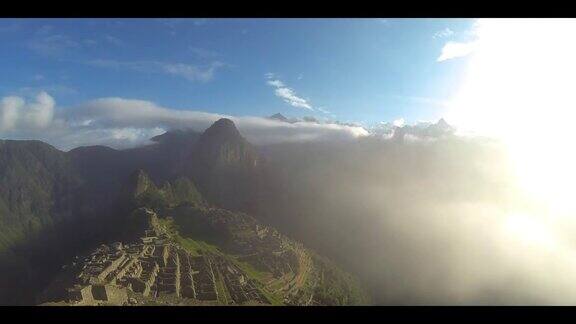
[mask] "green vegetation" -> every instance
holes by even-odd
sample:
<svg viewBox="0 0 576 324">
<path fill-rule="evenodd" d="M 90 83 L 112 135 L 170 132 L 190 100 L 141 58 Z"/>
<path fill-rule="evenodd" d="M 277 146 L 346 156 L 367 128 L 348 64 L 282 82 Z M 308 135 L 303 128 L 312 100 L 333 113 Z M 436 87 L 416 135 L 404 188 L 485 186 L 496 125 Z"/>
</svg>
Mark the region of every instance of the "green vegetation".
<svg viewBox="0 0 576 324">
<path fill-rule="evenodd" d="M 215 274 L 215 282 L 216 288 L 218 295 L 218 300 L 221 304 L 225 305 L 227 304 L 229 303 L 227 302 L 232 300 L 230 295 L 224 284 L 221 273 L 220 273 L 218 269 Z"/>
<path fill-rule="evenodd" d="M 195 237 L 183 236 L 180 225 L 176 223 L 173 218 L 169 217 L 163 219 L 159 219 L 159 223 L 167 229 L 172 239 L 188 251 L 194 255 L 201 255 L 209 253 L 215 254 L 227 259 L 228 261 L 232 262 L 245 272 L 246 276 L 250 279 L 254 279 L 260 287 L 260 290 L 273 305 L 283 305 L 282 299 L 281 295 L 269 293 L 264 288 L 264 280 L 271 274 L 257 270 L 249 263 L 240 261 L 235 256 L 222 252 L 220 248 L 216 245 Z M 221 274 L 216 274 L 216 287 L 219 294 L 219 303 L 226 304 L 231 298 L 221 278 Z"/>
<path fill-rule="evenodd" d="M 144 208 L 137 213 L 139 207 L 149 207 L 157 212 L 159 225 L 167 228 L 172 239 L 194 255 L 216 254 L 237 265 L 273 305 L 284 305 L 284 292 L 272 293 L 270 289 L 265 289 L 266 283 L 276 274 L 292 270 L 299 273 L 310 269 L 297 269 L 298 257 L 288 253 L 272 229 L 268 232 L 260 230 L 265 227 L 249 214 L 209 206 L 192 180 L 182 176 L 158 187 L 144 171 L 135 172 L 126 185 L 120 173 L 106 174 L 112 167 L 101 170 L 88 181 L 72 155 L 59 151 L 48 145 L 37 141 L 0 141 L 0 274 L 0 303 L 9 303 L 46 285 L 66 261 L 98 244 L 118 239 L 118 233 L 128 228 L 135 231 L 147 227 L 150 220 Z M 255 180 L 229 165 L 242 164 L 249 169 L 256 164 L 257 159 L 246 142 L 241 140 L 237 143 L 224 136 L 215 148 L 203 141 L 207 154 L 215 154 L 208 162 L 218 166 L 205 185 L 205 191 L 229 205 L 240 205 L 249 198 L 242 196 Z M 314 295 L 325 304 L 363 304 L 364 296 L 356 281 L 332 264 L 316 260 L 305 268 L 314 267 L 316 275 L 307 275 L 299 278 L 299 284 L 304 280 L 307 296 Z M 219 273 L 216 281 L 220 302 L 225 303 L 231 299 Z M 126 163 L 126 175 L 134 167 Z M 287 284 L 279 281 L 274 288 L 279 288 Z M 239 256 L 253 255 L 255 259 L 243 258 Z M 286 246 L 291 246 L 290 240 L 285 239 Z M 118 188 L 108 191 L 117 184 Z"/>
<path fill-rule="evenodd" d="M 211 221 L 220 224 L 217 220 L 221 217 L 228 219 L 240 217 L 245 214 L 215 209 L 188 206 L 179 208 L 170 212 L 171 217 L 161 219 L 161 224 L 167 228 L 174 240 L 195 255 L 211 253 L 221 256 L 232 262 L 245 272 L 248 278 L 256 280 L 260 290 L 273 305 L 283 305 L 284 293 L 271 293 L 284 285 L 285 282 L 279 281 L 266 289 L 264 284 L 272 278 L 272 274 L 243 259 L 228 252 L 225 248 L 230 240 L 234 240 L 251 235 L 247 230 L 243 229 L 236 231 L 234 227 L 211 227 Z M 370 304 L 370 298 L 360 284 L 358 280 L 342 270 L 327 259 L 310 252 L 313 261 L 304 269 L 299 269 L 294 271 L 304 271 L 301 281 L 303 285 L 300 289 L 302 302 L 307 303 L 311 295 L 319 303 L 325 305 L 365 305 Z M 217 284 L 219 294 L 227 294 L 226 290 L 223 285 Z M 294 254 L 295 259 L 290 262 L 298 264 L 297 258 Z M 291 245 L 289 239 L 286 245 Z"/>
<path fill-rule="evenodd" d="M 49 145 L 38 141 L 0 141 L 0 253 L 20 242 L 26 241 L 28 234 L 36 234 L 46 225 L 52 224 L 55 219 L 70 216 L 71 198 L 80 181 L 69 159 L 61 152 Z"/>
<path fill-rule="evenodd" d="M 193 182 L 186 178 L 179 178 L 171 183 L 167 182 L 160 188 L 157 187 L 143 170 L 138 170 L 132 177 L 130 187 L 127 189 L 132 197 L 132 207 L 140 207 L 145 206 L 153 209 L 157 211 L 161 211 L 170 208 L 182 205 L 199 206 L 205 205 L 205 202 Z"/>
<path fill-rule="evenodd" d="M 54 271 L 54 263 L 65 256 L 74 246 L 67 246 L 62 243 L 67 237 L 55 234 L 55 225 L 66 222 L 73 218 L 79 200 L 73 198 L 78 196 L 81 180 L 69 157 L 64 153 L 47 144 L 37 141 L 22 141 L 0 140 L 0 274 L 0 304 L 25 303 L 22 298 L 28 298 L 29 292 Z M 51 260 L 45 256 L 60 249 L 62 251 Z"/>
<path fill-rule="evenodd" d="M 262 271 L 255 269 L 253 265 L 247 262 L 241 261 L 239 261 L 237 257 L 230 257 L 229 259 L 249 276 L 259 281 L 263 282 L 268 278 L 270 277 L 270 273 Z"/>
<path fill-rule="evenodd" d="M 362 287 L 358 279 L 347 273 L 342 270 L 326 258 L 313 254 L 313 260 L 319 272 L 316 285 L 313 289 L 314 299 L 325 305 L 369 305 L 371 301 L 370 297 Z"/>
<path fill-rule="evenodd" d="M 260 290 L 261 292 L 270 302 L 272 306 L 283 306 L 284 304 L 282 297 L 280 294 L 274 294 L 267 291 L 266 290 L 266 289 L 261 288 Z"/>
</svg>

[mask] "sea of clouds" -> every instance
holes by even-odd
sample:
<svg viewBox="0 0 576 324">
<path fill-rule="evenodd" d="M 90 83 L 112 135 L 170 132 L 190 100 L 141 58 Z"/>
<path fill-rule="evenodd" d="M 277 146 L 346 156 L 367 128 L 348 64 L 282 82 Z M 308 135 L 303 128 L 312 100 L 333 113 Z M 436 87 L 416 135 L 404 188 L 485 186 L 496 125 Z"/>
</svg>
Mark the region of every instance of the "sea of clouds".
<svg viewBox="0 0 576 324">
<path fill-rule="evenodd" d="M 201 132 L 220 118 L 228 118 L 234 121 L 241 132 L 250 142 L 256 145 L 283 142 L 326 140 L 347 140 L 369 135 L 368 131 L 362 127 L 332 123 L 317 123 L 301 121 L 293 123 L 289 123 L 262 117 L 246 116 L 233 116 L 190 110 L 180 110 L 161 106 L 149 101 L 119 98 L 102 98 L 89 101 L 73 107 L 62 108 L 57 106 L 55 100 L 47 92 L 41 92 L 33 98 L 25 98 L 17 96 L 4 97 L 0 102 L 0 137 L 12 139 L 39 139 L 65 150 L 84 145 L 106 145 L 116 148 L 124 148 L 137 146 L 149 143 L 150 138 L 172 129 L 191 129 Z"/>
</svg>

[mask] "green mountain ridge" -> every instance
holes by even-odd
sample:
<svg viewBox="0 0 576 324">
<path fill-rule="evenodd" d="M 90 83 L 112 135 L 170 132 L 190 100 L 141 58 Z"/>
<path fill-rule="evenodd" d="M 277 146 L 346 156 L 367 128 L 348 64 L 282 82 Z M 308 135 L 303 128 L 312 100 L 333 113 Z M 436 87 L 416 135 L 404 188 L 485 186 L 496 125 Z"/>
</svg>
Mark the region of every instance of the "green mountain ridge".
<svg viewBox="0 0 576 324">
<path fill-rule="evenodd" d="M 117 277 L 111 280 L 109 275 L 102 283 L 108 290 L 117 289 L 125 292 L 125 298 L 108 297 L 99 299 L 89 293 L 78 300 L 76 295 L 64 292 L 63 288 L 78 287 L 73 292 L 89 287 L 94 291 L 97 286 L 82 284 L 69 278 L 59 279 L 66 284 L 53 284 L 50 292 L 46 292 L 44 296 L 59 296 L 49 302 L 74 305 L 117 305 L 168 304 L 191 305 L 202 303 L 229 305 L 263 304 L 274 305 L 343 305 L 367 304 L 369 299 L 359 287 L 358 282 L 330 262 L 269 227 L 265 226 L 247 214 L 223 209 L 208 205 L 197 192 L 192 182 L 182 178 L 158 188 L 143 170 L 138 170 L 131 178 L 128 186 L 134 209 L 127 218 L 126 230 L 131 233 L 123 238 L 123 244 L 116 243 L 112 245 L 127 246 L 126 251 L 165 246 L 169 247 L 173 256 L 177 254 L 177 277 L 168 275 L 168 280 L 176 280 L 179 284 L 163 286 L 161 274 L 149 288 L 152 293 L 147 292 L 138 294 L 131 284 L 139 275 Z M 195 279 L 188 284 L 181 277 L 189 274 L 182 268 L 188 258 L 205 258 L 210 266 L 209 274 L 215 279 Z M 136 244 L 137 237 L 151 232 L 160 238 L 148 244 Z M 214 294 L 207 297 L 197 291 L 211 286 Z M 148 259 L 137 254 L 131 257 L 136 261 L 147 265 Z M 163 265 L 160 259 L 160 273 L 172 268 Z M 90 262 L 85 259 L 83 268 L 90 268 Z M 205 271 L 200 267 L 197 271 L 201 277 Z M 121 264 L 116 272 L 126 271 Z M 103 253 L 92 252 L 92 258 Z M 72 271 L 75 276 L 82 271 Z M 75 268 L 81 268 L 82 261 Z M 133 263 L 125 263 L 129 268 Z"/>
<path fill-rule="evenodd" d="M 264 232 L 276 233 L 277 241 L 297 247 L 310 258 L 315 278 L 336 278 L 328 282 L 333 287 L 343 286 L 335 292 L 327 293 L 334 288 L 324 287 L 319 279 L 312 280 L 315 284 L 307 289 L 317 296 L 333 296 L 315 301 L 324 304 L 349 304 L 364 303 L 368 298 L 358 284 L 343 274 L 337 267 L 249 215 L 259 196 L 260 160 L 255 150 L 239 133 L 231 120 L 220 120 L 202 134 L 191 131 L 170 132 L 154 139 L 155 144 L 127 150 L 116 150 L 102 146 L 82 147 L 64 153 L 40 141 L 0 141 L 0 274 L 0 304 L 33 304 L 35 295 L 62 273 L 62 267 L 75 257 L 89 253 L 102 243 L 134 237 L 142 233 L 126 231 L 132 225 L 130 215 L 140 208 L 148 208 L 159 215 L 158 221 L 171 233 L 173 243 L 194 253 L 195 249 L 216 255 L 232 262 L 249 277 L 261 283 L 263 276 L 280 274 L 273 265 L 289 264 L 295 258 L 287 253 L 261 248 Z M 273 291 L 266 291 L 268 300 L 276 304 L 283 304 L 285 295 L 275 296 Z M 254 251 L 252 258 L 237 258 L 248 251 Z M 292 303 L 308 304 L 293 296 Z M 303 280 L 298 291 L 303 291 L 306 284 Z M 262 263 L 257 256 L 270 261 Z"/>
</svg>

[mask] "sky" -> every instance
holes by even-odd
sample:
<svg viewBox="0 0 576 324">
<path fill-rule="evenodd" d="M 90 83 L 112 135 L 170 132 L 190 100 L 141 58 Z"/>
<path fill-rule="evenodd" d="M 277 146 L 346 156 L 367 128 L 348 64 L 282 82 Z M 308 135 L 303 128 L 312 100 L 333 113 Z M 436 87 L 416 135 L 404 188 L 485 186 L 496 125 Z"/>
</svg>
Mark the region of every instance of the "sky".
<svg viewBox="0 0 576 324">
<path fill-rule="evenodd" d="M 0 96 L 32 97 L 43 91 L 55 100 L 57 110 L 74 109 L 83 102 L 110 97 L 148 101 L 171 109 L 201 111 L 236 116 L 268 116 L 278 112 L 290 117 L 312 116 L 316 118 L 369 125 L 383 121 L 402 119 L 408 122 L 443 118 L 446 100 L 452 96 L 461 77 L 466 58 L 438 61 L 444 47 L 449 41 L 465 41 L 470 37 L 471 19 L 1 19 L 0 26 Z"/>
</svg>

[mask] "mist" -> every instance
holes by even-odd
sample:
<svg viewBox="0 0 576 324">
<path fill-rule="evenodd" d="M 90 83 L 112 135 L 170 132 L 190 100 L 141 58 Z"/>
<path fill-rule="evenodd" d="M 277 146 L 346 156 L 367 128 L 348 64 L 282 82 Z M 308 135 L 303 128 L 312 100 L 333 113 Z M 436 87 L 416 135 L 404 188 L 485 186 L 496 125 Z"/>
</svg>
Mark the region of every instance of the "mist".
<svg viewBox="0 0 576 324">
<path fill-rule="evenodd" d="M 574 223 L 567 217 L 560 217 L 546 206 L 524 193 L 514 177 L 513 165 L 504 146 L 494 140 L 454 137 L 449 139 L 398 143 L 371 138 L 359 139 L 352 145 L 335 142 L 279 144 L 260 148 L 273 168 L 277 186 L 266 199 L 272 219 L 290 230 L 294 236 L 342 263 L 349 270 L 359 276 L 374 295 L 376 304 L 415 305 L 492 305 L 573 304 L 576 300 L 576 284 L 572 275 L 576 270 L 573 246 Z"/>
<path fill-rule="evenodd" d="M 119 149 L 131 148 L 153 143 L 149 139 L 168 130 L 181 129 L 192 129 L 199 132 L 203 131 L 220 118 L 229 118 L 235 122 L 249 141 L 254 144 L 267 144 L 287 142 L 298 142 L 324 140 L 338 140 L 345 141 L 370 134 L 363 127 L 333 123 L 320 123 L 301 121 L 289 123 L 260 116 L 231 116 L 197 110 L 186 110 L 163 107 L 149 101 L 119 98 L 101 98 L 82 103 L 77 106 L 65 108 L 56 105 L 55 99 L 43 90 L 32 98 L 13 96 L 0 98 L 0 138 L 42 140 L 60 149 L 69 150 L 79 146 L 104 145 Z"/>
</svg>

